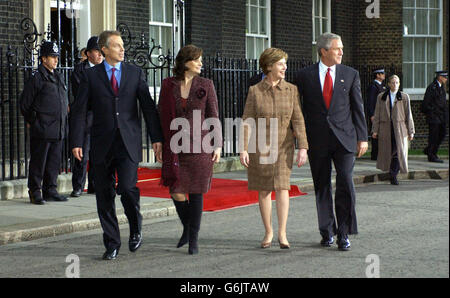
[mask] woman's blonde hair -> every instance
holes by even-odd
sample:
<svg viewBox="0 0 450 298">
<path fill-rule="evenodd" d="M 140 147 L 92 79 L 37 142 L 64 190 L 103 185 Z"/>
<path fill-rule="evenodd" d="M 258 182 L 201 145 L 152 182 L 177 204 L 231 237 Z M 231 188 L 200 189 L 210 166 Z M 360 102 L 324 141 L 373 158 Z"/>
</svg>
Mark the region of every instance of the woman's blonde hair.
<svg viewBox="0 0 450 298">
<path fill-rule="evenodd" d="M 400 79 L 397 75 L 393 74 L 395 75 L 391 75 L 388 79 L 388 83 L 390 83 L 392 79 L 397 78 L 399 81 L 400 83 Z"/>
<path fill-rule="evenodd" d="M 264 50 L 262 54 L 260 55 L 259 62 L 260 67 L 266 76 L 269 73 L 268 68 L 280 60 L 284 58 L 285 58 L 287 62 L 288 56 L 288 54 L 282 50 L 277 48 L 269 48 L 265 50 Z"/>
</svg>

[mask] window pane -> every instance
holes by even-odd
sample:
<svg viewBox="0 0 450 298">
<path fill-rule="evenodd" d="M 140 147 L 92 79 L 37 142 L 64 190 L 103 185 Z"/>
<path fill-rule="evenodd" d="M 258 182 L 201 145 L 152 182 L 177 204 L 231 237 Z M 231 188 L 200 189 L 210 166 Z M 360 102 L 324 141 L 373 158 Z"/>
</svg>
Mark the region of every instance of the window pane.
<svg viewBox="0 0 450 298">
<path fill-rule="evenodd" d="M 246 7 L 246 33 L 250 33 L 250 8 L 248 7 Z"/>
<path fill-rule="evenodd" d="M 414 39 L 414 62 L 425 62 L 425 39 L 423 38 L 418 38 Z"/>
<path fill-rule="evenodd" d="M 161 41 L 162 51 L 165 55 L 169 49 L 172 51 L 172 32 L 171 27 L 162 27 L 161 30 Z"/>
<path fill-rule="evenodd" d="M 165 12 L 165 22 L 168 23 L 172 23 L 173 17 L 173 4 L 172 0 L 165 0 L 165 5 L 166 9 Z"/>
<path fill-rule="evenodd" d="M 266 21 L 267 21 L 266 16 L 266 8 L 260 8 L 260 17 L 259 15 L 260 21 L 260 30 L 259 34 L 267 34 Z"/>
<path fill-rule="evenodd" d="M 428 14 L 428 10 L 421 9 L 417 9 L 416 12 L 416 21 L 417 19 L 416 28 L 417 34 L 428 34 L 428 24 L 427 20 Z"/>
<path fill-rule="evenodd" d="M 439 8 L 439 0 L 430 0 L 429 3 L 429 7 L 432 8 Z"/>
<path fill-rule="evenodd" d="M 426 87 L 425 82 L 425 64 L 423 63 L 418 63 L 414 65 L 414 88 L 424 88 Z"/>
<path fill-rule="evenodd" d="M 414 0 L 403 0 L 403 7 L 414 7 Z"/>
<path fill-rule="evenodd" d="M 432 38 L 428 38 L 430 39 L 427 39 L 427 62 L 437 62 L 437 39 Z"/>
<path fill-rule="evenodd" d="M 428 6 L 428 0 L 416 0 L 416 7 L 420 7 L 427 8 Z"/>
<path fill-rule="evenodd" d="M 327 32 L 331 31 L 329 30 L 328 29 L 328 19 L 322 19 L 322 33 Z"/>
<path fill-rule="evenodd" d="M 247 58 L 250 59 L 254 59 L 254 38 L 252 37 L 247 37 Z"/>
<path fill-rule="evenodd" d="M 159 45 L 160 41 L 159 31 L 159 27 L 157 26 L 150 26 L 150 41 L 153 38 L 155 40 L 155 44 L 158 45 Z"/>
<path fill-rule="evenodd" d="M 260 6 L 265 7 L 266 5 L 266 0 L 260 0 Z"/>
<path fill-rule="evenodd" d="M 414 21 L 414 10 L 412 9 L 404 9 L 403 14 L 403 22 L 406 27 L 404 34 L 406 35 L 411 34 L 415 34 Z"/>
<path fill-rule="evenodd" d="M 258 0 L 250 0 L 250 4 L 253 5 L 258 5 Z"/>
<path fill-rule="evenodd" d="M 322 17 L 327 17 L 329 16 L 328 11 L 328 4 L 327 6 L 328 0 L 322 0 Z"/>
<path fill-rule="evenodd" d="M 430 25 L 429 30 L 430 30 L 429 34 L 432 35 L 437 35 L 440 33 L 439 30 L 439 10 L 431 10 L 429 11 L 430 15 Z"/>
<path fill-rule="evenodd" d="M 258 14 L 258 8 L 256 7 L 251 7 L 250 10 L 250 33 L 258 34 L 258 17 L 257 12 Z"/>
<path fill-rule="evenodd" d="M 256 53 L 254 54 L 256 54 L 256 58 L 260 58 L 259 57 L 264 50 L 264 38 L 255 38 Z"/>
<path fill-rule="evenodd" d="M 321 35 L 320 26 L 320 18 L 316 18 L 314 19 L 315 25 L 315 40 L 317 40 L 317 38 Z"/>
<path fill-rule="evenodd" d="M 320 16 L 320 0 L 314 0 L 314 16 Z"/>
<path fill-rule="evenodd" d="M 404 63 L 403 66 L 403 83 L 402 81 L 403 88 L 413 88 L 413 83 L 412 85 L 413 79 L 413 68 L 411 63 Z"/>
<path fill-rule="evenodd" d="M 163 22 L 163 0 L 152 0 L 152 21 Z"/>
<path fill-rule="evenodd" d="M 435 63 L 429 63 L 431 64 L 427 64 L 427 75 L 426 77 L 427 79 L 425 83 L 428 85 L 429 84 L 432 82 L 435 76 L 435 71 L 437 71 L 437 64 Z"/>
<path fill-rule="evenodd" d="M 317 61 L 318 63 L 318 57 L 317 48 L 316 44 L 313 44 L 312 47 L 312 62 L 316 63 Z"/>
<path fill-rule="evenodd" d="M 406 62 L 412 62 L 413 60 L 413 39 L 411 38 L 403 38 L 403 61 Z"/>
</svg>

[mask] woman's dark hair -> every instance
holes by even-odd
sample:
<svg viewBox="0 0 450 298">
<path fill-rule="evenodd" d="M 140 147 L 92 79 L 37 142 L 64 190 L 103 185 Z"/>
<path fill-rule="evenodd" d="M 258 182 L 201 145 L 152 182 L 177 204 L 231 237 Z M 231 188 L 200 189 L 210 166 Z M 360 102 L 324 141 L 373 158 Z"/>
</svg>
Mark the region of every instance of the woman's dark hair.
<svg viewBox="0 0 450 298">
<path fill-rule="evenodd" d="M 201 48 L 197 47 L 194 45 L 187 45 L 179 50 L 175 60 L 175 64 L 173 69 L 173 73 L 177 80 L 183 80 L 184 78 L 185 73 L 188 69 L 185 65 L 187 62 L 198 59 L 202 55 L 203 51 Z"/>
</svg>

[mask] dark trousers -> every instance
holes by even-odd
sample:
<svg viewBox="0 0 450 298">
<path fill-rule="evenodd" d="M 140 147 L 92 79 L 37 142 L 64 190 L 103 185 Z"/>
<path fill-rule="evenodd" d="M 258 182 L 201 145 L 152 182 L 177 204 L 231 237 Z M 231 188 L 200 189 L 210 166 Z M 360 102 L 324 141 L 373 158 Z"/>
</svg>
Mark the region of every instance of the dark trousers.
<svg viewBox="0 0 450 298">
<path fill-rule="evenodd" d="M 398 157 L 398 153 L 396 141 L 392 121 L 391 122 L 391 157 L 392 155 L 390 166 L 390 173 L 391 177 L 396 177 L 398 174 L 400 170 L 400 166 Z"/>
<path fill-rule="evenodd" d="M 85 136 L 83 148 L 82 147 L 83 153 L 83 157 L 81 161 L 74 159 L 72 170 L 73 175 L 72 176 L 72 184 L 73 190 L 83 190 L 86 182 L 86 177 L 88 177 L 88 181 L 89 189 L 93 188 L 94 183 L 93 180 L 93 167 L 90 167 L 88 174 L 87 171 L 87 165 L 90 158 L 90 134 L 86 134 Z"/>
<path fill-rule="evenodd" d="M 141 232 L 142 217 L 140 213 L 140 190 L 136 187 L 138 163 L 133 161 L 129 155 L 118 130 L 110 150 L 103 162 L 93 165 L 95 170 L 94 178 L 96 189 L 97 210 L 103 231 L 103 239 L 106 249 L 120 248 L 120 232 L 115 210 L 115 196 L 116 192 L 115 187 L 115 173 L 117 173 L 117 178 L 118 182 L 117 189 L 117 194 L 121 195 L 121 201 L 124 208 L 125 214 L 128 220 L 130 229 L 130 234 L 139 233 Z"/>
<path fill-rule="evenodd" d="M 371 160 L 377 160 L 378 154 L 378 139 L 371 138 Z"/>
<path fill-rule="evenodd" d="M 428 153 L 429 158 L 432 158 L 437 156 L 437 152 L 439 147 L 443 141 L 445 137 L 446 131 L 446 124 L 444 123 L 429 123 L 428 145 L 426 150 Z"/>
<path fill-rule="evenodd" d="M 61 164 L 62 148 L 62 140 L 52 141 L 41 139 L 31 137 L 30 138 L 30 157 L 29 168 L 28 187 L 31 193 L 35 195 L 41 191 L 43 195 L 56 194 L 57 192 L 57 180 Z"/>
<path fill-rule="evenodd" d="M 342 145 L 330 129 L 327 138 L 328 136 L 328 148 L 324 150 L 309 150 L 308 155 L 315 188 L 316 204 L 318 215 L 319 228 L 320 234 L 324 237 L 329 237 L 337 234 L 343 236 L 349 234 L 357 234 L 357 225 L 355 209 L 355 193 L 353 181 L 353 171 L 355 160 L 355 153 L 347 151 Z M 333 209 L 332 186 L 331 178 L 332 167 L 332 162 L 334 163 L 336 174 L 335 209 L 337 226 Z"/>
</svg>

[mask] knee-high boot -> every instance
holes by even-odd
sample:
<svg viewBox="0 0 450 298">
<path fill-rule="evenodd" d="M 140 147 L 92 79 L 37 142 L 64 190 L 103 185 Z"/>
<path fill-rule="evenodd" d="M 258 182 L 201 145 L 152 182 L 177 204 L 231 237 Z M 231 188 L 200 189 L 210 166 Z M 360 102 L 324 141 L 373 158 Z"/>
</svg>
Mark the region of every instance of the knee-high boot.
<svg viewBox="0 0 450 298">
<path fill-rule="evenodd" d="M 183 226 L 183 232 L 181 237 L 177 245 L 177 248 L 181 247 L 187 243 L 189 239 L 189 204 L 188 200 L 184 201 L 177 201 L 172 198 L 176 209 L 176 211 L 180 219 Z"/>
<path fill-rule="evenodd" d="M 202 214 L 203 208 L 203 194 L 189 194 L 189 254 L 198 254 L 198 233 L 199 233 Z"/>
</svg>

